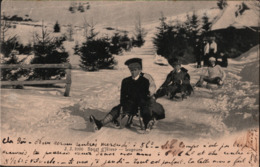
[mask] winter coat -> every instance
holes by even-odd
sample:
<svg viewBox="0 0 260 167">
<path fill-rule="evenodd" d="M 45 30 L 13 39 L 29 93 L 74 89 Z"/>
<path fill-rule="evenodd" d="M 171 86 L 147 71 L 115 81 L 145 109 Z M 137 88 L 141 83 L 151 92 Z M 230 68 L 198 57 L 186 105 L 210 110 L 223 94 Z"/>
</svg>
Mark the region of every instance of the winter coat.
<svg viewBox="0 0 260 167">
<path fill-rule="evenodd" d="M 166 79 L 164 83 L 163 83 L 161 87 L 163 87 L 163 88 L 173 84 L 183 85 L 187 85 L 190 84 L 190 75 L 188 74 L 188 70 L 182 67 L 180 72 L 178 73 L 174 70 L 173 70 L 168 74 Z"/>
<path fill-rule="evenodd" d="M 149 96 L 149 80 L 140 75 L 138 79 L 136 80 L 132 79 L 132 77 L 131 76 L 126 78 L 122 80 L 121 88 L 120 103 L 123 106 L 130 101 L 136 104 L 138 104 L 142 101 L 147 100 Z"/>
</svg>

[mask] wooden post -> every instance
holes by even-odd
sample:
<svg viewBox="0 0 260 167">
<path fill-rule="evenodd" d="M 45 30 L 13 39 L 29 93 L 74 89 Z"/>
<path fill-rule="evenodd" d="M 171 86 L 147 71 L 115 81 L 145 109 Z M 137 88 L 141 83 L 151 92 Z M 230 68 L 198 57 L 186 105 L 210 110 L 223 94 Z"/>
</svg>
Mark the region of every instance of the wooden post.
<svg viewBox="0 0 260 167">
<path fill-rule="evenodd" d="M 69 68 L 65 70 L 66 72 L 66 84 L 64 96 L 67 96 L 65 97 L 69 96 L 71 84 L 72 83 L 71 74 L 71 66 L 69 63 Z"/>
</svg>

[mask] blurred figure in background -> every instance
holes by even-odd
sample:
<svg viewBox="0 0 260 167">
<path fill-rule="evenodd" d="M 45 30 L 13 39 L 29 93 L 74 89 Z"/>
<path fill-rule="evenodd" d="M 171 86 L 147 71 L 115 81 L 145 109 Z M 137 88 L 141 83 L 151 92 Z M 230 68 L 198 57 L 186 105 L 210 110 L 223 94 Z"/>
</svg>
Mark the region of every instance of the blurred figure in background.
<svg viewBox="0 0 260 167">
<path fill-rule="evenodd" d="M 217 43 L 215 41 L 215 37 L 210 37 L 204 48 L 204 66 L 206 67 L 210 65 L 209 62 L 209 58 L 212 57 L 216 57 L 217 49 Z"/>
<path fill-rule="evenodd" d="M 223 86 L 226 75 L 222 68 L 218 65 L 216 63 L 216 58 L 214 57 L 210 57 L 209 60 L 209 64 L 210 64 L 205 74 L 200 76 L 200 77 L 199 81 L 194 85 L 201 88 L 204 82 L 204 81 L 210 84 L 216 84 L 220 87 L 222 87 Z"/>
<path fill-rule="evenodd" d="M 194 50 L 195 57 L 196 55 L 197 68 L 201 68 L 201 64 L 203 53 L 203 45 L 202 41 L 198 38 L 196 38 Z"/>
</svg>

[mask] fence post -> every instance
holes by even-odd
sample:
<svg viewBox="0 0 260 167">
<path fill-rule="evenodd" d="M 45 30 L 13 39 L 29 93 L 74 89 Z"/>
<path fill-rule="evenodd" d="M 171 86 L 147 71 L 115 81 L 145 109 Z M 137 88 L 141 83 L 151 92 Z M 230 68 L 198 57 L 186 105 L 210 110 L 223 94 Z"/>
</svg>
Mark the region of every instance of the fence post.
<svg viewBox="0 0 260 167">
<path fill-rule="evenodd" d="M 71 76 L 71 64 L 69 64 L 69 67 L 65 70 L 66 72 L 66 83 L 64 96 L 67 96 L 65 97 L 69 96 L 71 84 L 72 83 Z"/>
</svg>

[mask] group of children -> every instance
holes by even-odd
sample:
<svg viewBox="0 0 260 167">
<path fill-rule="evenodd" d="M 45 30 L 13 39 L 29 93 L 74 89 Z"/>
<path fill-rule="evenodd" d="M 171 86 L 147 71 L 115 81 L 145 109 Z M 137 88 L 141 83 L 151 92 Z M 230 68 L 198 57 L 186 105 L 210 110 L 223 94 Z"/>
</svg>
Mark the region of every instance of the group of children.
<svg viewBox="0 0 260 167">
<path fill-rule="evenodd" d="M 165 111 L 162 105 L 155 101 L 157 99 L 164 96 L 169 96 L 171 99 L 175 97 L 177 93 L 181 94 L 182 99 L 190 95 L 193 90 L 193 87 L 190 83 L 190 75 L 188 74 L 188 70 L 181 66 L 181 62 L 176 59 L 172 59 L 168 60 L 169 64 L 174 68 L 167 76 L 164 82 L 157 91 L 154 81 L 151 75 L 142 72 L 142 59 L 138 58 L 132 58 L 125 62 L 129 69 L 131 74 L 132 75 L 122 80 L 121 87 L 120 104 L 116 106 L 101 120 L 96 119 L 92 114 L 89 121 L 93 123 L 95 129 L 99 130 L 108 123 L 112 123 L 118 127 L 119 125 L 118 118 L 123 110 L 124 115 L 129 115 L 126 127 L 131 127 L 132 123 L 133 117 L 138 114 L 139 109 L 144 125 L 146 131 L 150 131 L 152 128 L 156 120 L 165 119 Z M 226 75 L 222 68 L 216 62 L 216 58 L 210 56 L 207 69 L 205 74 L 201 75 L 199 81 L 193 86 L 198 87 L 201 87 L 205 81 L 210 84 L 215 84 L 219 87 L 223 86 Z"/>
</svg>

